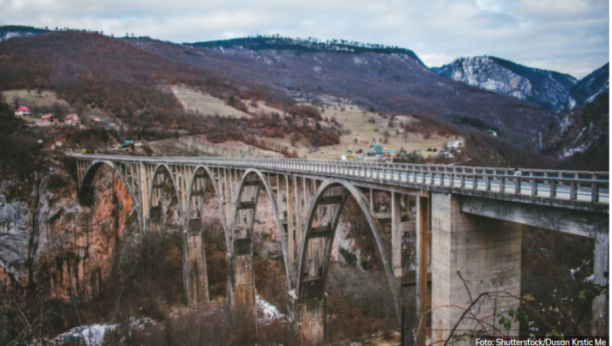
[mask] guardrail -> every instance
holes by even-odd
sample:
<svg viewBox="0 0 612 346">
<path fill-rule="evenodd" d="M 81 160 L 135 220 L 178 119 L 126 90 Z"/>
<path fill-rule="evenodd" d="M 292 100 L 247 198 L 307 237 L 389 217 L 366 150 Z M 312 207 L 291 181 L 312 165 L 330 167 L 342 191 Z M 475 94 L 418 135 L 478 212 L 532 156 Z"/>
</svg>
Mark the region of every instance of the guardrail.
<svg viewBox="0 0 612 346">
<path fill-rule="evenodd" d="M 73 155 L 90 160 L 95 159 L 155 163 L 163 162 L 167 163 L 200 164 L 248 168 L 257 168 L 304 173 L 372 180 L 382 183 L 405 183 L 418 184 L 433 187 L 437 186 L 455 188 L 466 190 L 490 192 L 508 195 L 528 196 L 554 199 L 609 204 L 609 172 L 566 171 L 534 169 L 523 169 L 519 170 L 489 167 L 375 163 L 364 162 L 294 159 L 260 159 L 181 157 L 149 157 L 102 155 L 85 155 Z"/>
</svg>

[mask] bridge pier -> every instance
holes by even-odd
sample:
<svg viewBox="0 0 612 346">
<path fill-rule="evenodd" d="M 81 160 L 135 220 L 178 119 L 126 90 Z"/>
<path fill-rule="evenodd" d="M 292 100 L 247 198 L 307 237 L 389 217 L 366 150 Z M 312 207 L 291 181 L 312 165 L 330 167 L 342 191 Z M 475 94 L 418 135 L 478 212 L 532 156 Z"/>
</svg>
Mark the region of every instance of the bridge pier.
<svg viewBox="0 0 612 346">
<path fill-rule="evenodd" d="M 201 219 L 190 219 L 188 231 L 183 233 L 183 270 L 186 304 L 191 305 L 209 302 L 209 292 L 206 266 L 205 245 L 202 236 L 202 226 Z"/>
<path fill-rule="evenodd" d="M 609 232 L 607 228 L 599 233 L 598 232 L 595 238 L 594 261 L 594 278 L 593 283 L 596 285 L 603 286 L 608 283 L 608 276 L 609 270 L 608 266 L 609 260 Z M 607 317 L 608 307 L 607 294 L 605 291 L 604 293 L 595 298 L 592 303 L 592 335 L 605 335 L 608 331 L 606 321 L 608 321 L 608 315 Z"/>
<path fill-rule="evenodd" d="M 255 295 L 255 283 L 253 263 L 253 256 L 251 252 L 251 238 L 244 238 L 234 240 L 234 256 L 228 255 L 227 259 L 228 273 L 228 302 L 231 304 L 245 304 L 251 306 L 255 306 L 256 302 Z"/>
<path fill-rule="evenodd" d="M 298 338 L 299 342 L 308 345 L 322 345 L 327 334 L 327 295 L 325 294 L 322 298 L 314 299 L 299 303 L 294 291 L 290 291 L 288 299 L 288 308 L 292 331 Z"/>
<path fill-rule="evenodd" d="M 446 340 L 466 309 L 470 309 L 473 315 L 469 314 L 457 325 L 452 336 L 456 336 L 482 329 L 492 332 L 491 325 L 502 327 L 497 323 L 496 314 L 515 308 L 521 303 L 518 299 L 500 297 L 509 295 L 520 298 L 521 270 L 521 244 L 522 226 L 516 223 L 468 214 L 461 212 L 461 196 L 443 193 L 432 193 L 431 203 L 432 239 L 432 256 L 433 260 L 432 279 L 433 284 L 432 293 L 432 342 Z M 513 323 L 509 335 L 518 335 L 518 323 Z M 477 297 L 486 292 L 497 292 L 497 297 Z M 484 320 L 488 324 L 480 324 L 471 316 Z"/>
</svg>

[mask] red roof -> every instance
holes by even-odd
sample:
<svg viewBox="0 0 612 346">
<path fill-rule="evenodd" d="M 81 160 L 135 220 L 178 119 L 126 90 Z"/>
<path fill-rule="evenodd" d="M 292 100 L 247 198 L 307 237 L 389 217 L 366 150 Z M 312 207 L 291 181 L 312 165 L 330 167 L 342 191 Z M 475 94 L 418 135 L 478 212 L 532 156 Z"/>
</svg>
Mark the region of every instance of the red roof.
<svg viewBox="0 0 612 346">
<path fill-rule="evenodd" d="M 75 114 L 70 114 L 66 116 L 65 119 L 66 120 L 73 120 L 78 119 L 78 116 Z"/>
<path fill-rule="evenodd" d="M 30 111 L 28 107 L 24 106 L 21 106 L 16 110 L 17 112 L 22 111 L 22 112 L 25 111 L 29 112 Z"/>
<path fill-rule="evenodd" d="M 99 122 L 100 120 L 100 119 L 96 117 L 97 118 L 92 119 L 96 122 Z"/>
<path fill-rule="evenodd" d="M 53 115 L 53 114 L 46 114 L 42 116 L 41 119 L 49 119 L 54 116 Z"/>
</svg>

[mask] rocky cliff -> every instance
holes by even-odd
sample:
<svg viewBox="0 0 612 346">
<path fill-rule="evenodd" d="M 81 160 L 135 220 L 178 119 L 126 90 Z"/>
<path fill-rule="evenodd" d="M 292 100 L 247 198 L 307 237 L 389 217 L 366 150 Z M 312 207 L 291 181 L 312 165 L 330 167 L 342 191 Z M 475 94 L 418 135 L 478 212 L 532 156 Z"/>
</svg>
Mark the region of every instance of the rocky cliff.
<svg viewBox="0 0 612 346">
<path fill-rule="evenodd" d="M 90 207 L 81 206 L 78 201 L 75 182 L 67 179 L 62 181 L 71 182 L 64 186 L 54 187 L 51 178 L 42 183 L 39 200 L 32 203 L 6 200 L 5 196 L 0 196 L 0 266 L 4 283 L 25 286 L 33 282 L 47 286 L 51 297 L 68 302 L 72 295 L 85 299 L 95 297 L 101 288 L 102 280 L 110 274 L 112 267 L 112 257 L 116 255 L 118 241 L 128 229 L 135 230 L 138 226 L 130 195 L 118 176 L 108 172 L 98 175 L 94 197 L 94 204 Z"/>
<path fill-rule="evenodd" d="M 500 58 L 484 56 L 460 58 L 451 63 L 438 68 L 431 68 L 436 72 L 452 79 L 496 93 L 513 97 L 538 104 L 545 108 L 558 111 L 564 108 L 570 90 L 576 83 L 576 79 L 570 75 L 523 66 Z"/>
<path fill-rule="evenodd" d="M 557 156 L 561 160 L 561 167 L 571 167 L 567 165 L 573 163 L 572 167 L 578 166 L 583 170 L 590 170 L 607 171 L 609 159 L 609 93 L 607 90 L 595 96 L 593 100 L 584 106 L 562 113 L 557 124 L 553 125 L 546 133 L 541 136 L 544 152 Z"/>
<path fill-rule="evenodd" d="M 591 102 L 600 94 L 609 90 L 609 63 L 607 63 L 582 79 L 570 90 L 567 107 L 572 110 L 577 107 L 581 107 Z"/>
</svg>

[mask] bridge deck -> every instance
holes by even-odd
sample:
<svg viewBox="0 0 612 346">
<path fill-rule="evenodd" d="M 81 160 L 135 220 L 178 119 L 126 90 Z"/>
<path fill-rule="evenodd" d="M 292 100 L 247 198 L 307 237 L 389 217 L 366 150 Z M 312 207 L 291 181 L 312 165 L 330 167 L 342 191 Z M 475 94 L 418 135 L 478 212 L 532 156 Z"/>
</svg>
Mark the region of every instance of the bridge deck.
<svg viewBox="0 0 612 346">
<path fill-rule="evenodd" d="M 326 177 L 334 176 L 344 178 L 360 184 L 400 187 L 430 191 L 479 196 L 490 198 L 588 211 L 608 213 L 609 201 L 609 172 L 566 171 L 535 169 L 522 169 L 518 171 L 506 168 L 408 164 L 371 163 L 367 162 L 292 159 L 254 159 L 232 158 L 180 157 L 154 157 L 76 154 L 74 158 L 94 161 L 99 160 L 161 164 L 162 163 L 194 166 L 201 165 L 232 168 L 255 168 L 268 171 L 305 174 Z"/>
</svg>

